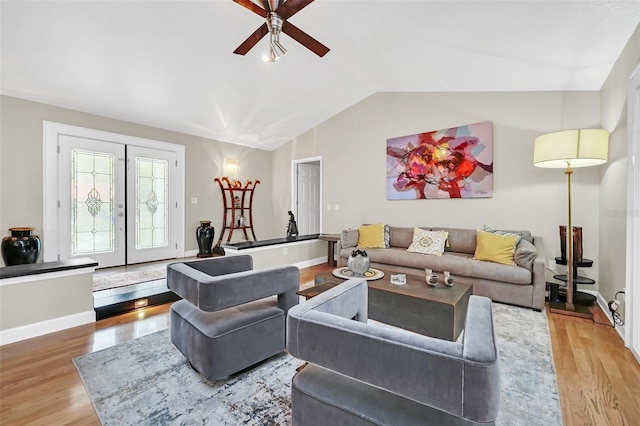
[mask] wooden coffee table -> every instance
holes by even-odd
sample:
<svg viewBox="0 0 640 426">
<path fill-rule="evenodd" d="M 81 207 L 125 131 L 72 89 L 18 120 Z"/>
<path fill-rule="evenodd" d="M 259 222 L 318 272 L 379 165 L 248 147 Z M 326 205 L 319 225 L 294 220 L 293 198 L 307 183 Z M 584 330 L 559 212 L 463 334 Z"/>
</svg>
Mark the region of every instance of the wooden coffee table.
<svg viewBox="0 0 640 426">
<path fill-rule="evenodd" d="M 472 285 L 456 282 L 453 287 L 444 287 L 442 275 L 439 279 L 437 287 L 431 287 L 426 284 L 424 277 L 406 274 L 407 284 L 403 285 L 390 284 L 390 276 L 393 272 L 382 270 L 386 275 L 379 280 L 367 281 L 369 302 L 368 311 L 369 318 L 425 335 L 442 339 L 453 341 L 457 339 L 464 327 L 469 298 L 472 293 Z M 315 286 L 297 293 L 308 298 L 316 295 L 345 281 L 332 275 L 331 270 L 315 276 Z"/>
</svg>

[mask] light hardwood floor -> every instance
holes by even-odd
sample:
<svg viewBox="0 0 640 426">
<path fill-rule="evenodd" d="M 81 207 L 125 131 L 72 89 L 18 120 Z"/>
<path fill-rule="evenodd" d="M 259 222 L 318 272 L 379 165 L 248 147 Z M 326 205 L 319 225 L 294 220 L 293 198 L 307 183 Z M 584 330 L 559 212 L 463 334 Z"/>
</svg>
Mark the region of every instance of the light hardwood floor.
<svg viewBox="0 0 640 426">
<path fill-rule="evenodd" d="M 0 347 L 0 425 L 99 425 L 98 419 L 75 368 L 71 360 L 75 357 L 127 341 L 168 327 L 168 304 L 103 320 L 95 323 Z M 565 425 L 640 425 L 640 366 L 612 327 L 595 324 L 588 320 L 547 313 Z M 328 266 L 321 265 L 301 270 L 301 284 L 311 281 L 316 273 L 330 269 Z M 605 314 L 598 310 L 595 321 L 607 322 Z"/>
</svg>

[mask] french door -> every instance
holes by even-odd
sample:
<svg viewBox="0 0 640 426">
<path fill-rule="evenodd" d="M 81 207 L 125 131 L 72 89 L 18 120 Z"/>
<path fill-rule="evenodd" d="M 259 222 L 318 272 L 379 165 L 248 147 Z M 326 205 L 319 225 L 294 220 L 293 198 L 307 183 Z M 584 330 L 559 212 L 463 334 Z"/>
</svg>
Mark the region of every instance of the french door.
<svg viewBox="0 0 640 426">
<path fill-rule="evenodd" d="M 59 135 L 58 186 L 59 205 L 58 226 L 61 258 L 90 257 L 98 261 L 100 268 L 177 257 L 176 231 L 177 204 L 172 187 L 173 175 L 177 166 L 176 153 L 75 136 Z"/>
<path fill-rule="evenodd" d="M 176 153 L 140 147 L 128 146 L 127 152 L 127 263 L 137 263 L 162 259 L 175 258 L 177 248 L 175 237 L 177 226 L 173 225 L 177 206 L 177 201 L 172 199 L 172 176 L 176 168 Z"/>
</svg>

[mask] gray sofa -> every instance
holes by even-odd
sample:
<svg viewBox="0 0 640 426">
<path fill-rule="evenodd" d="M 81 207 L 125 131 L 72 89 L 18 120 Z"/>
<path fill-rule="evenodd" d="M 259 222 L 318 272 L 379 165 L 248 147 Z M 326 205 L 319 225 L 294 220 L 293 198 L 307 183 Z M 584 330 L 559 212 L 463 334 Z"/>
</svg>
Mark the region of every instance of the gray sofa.
<svg viewBox="0 0 640 426">
<path fill-rule="evenodd" d="M 543 310 L 545 300 L 545 259 L 542 237 L 533 237 L 529 231 L 516 231 L 524 235 L 523 242 L 519 243 L 514 256 L 517 265 L 507 265 L 473 259 L 476 246 L 476 229 L 470 229 L 439 227 L 419 227 L 422 229 L 436 231 L 444 230 L 448 232 L 448 244 L 442 256 L 427 255 L 407 251 L 413 236 L 413 228 L 389 226 L 389 248 L 367 248 L 366 251 L 370 259 L 371 267 L 393 272 L 424 276 L 426 267 L 440 274 L 444 271 L 450 271 L 457 281 L 473 284 L 473 294 L 488 297 L 495 301 Z M 343 231 L 336 247 L 338 266 L 346 266 L 349 256 L 358 244 L 358 229 Z"/>
<path fill-rule="evenodd" d="M 462 342 L 452 342 L 429 337 L 396 328 L 367 324 L 367 283 L 362 279 L 352 279 L 290 309 L 287 321 L 287 345 L 290 355 L 309 362 L 292 380 L 292 422 L 294 426 L 337 425 L 495 425 L 500 403 L 500 376 L 499 363 L 490 299 L 471 295 Z"/>
</svg>

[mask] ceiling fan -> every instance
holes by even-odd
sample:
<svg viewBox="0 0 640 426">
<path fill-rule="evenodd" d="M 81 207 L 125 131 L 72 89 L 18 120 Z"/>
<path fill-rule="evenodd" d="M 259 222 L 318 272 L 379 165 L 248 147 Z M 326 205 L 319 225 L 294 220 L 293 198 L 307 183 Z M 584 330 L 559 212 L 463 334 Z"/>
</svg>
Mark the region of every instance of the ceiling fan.
<svg viewBox="0 0 640 426">
<path fill-rule="evenodd" d="M 256 45 L 265 35 L 270 34 L 270 55 L 265 60 L 272 62 L 287 54 L 286 49 L 280 44 L 279 37 L 281 32 L 283 32 L 322 58 L 330 49 L 325 46 L 286 20 L 294 15 L 314 0 L 254 0 L 232 0 L 264 18 L 267 21 L 261 26 L 242 43 L 233 53 L 241 55 L 244 55 Z M 262 7 L 256 3 L 261 3 Z"/>
</svg>

